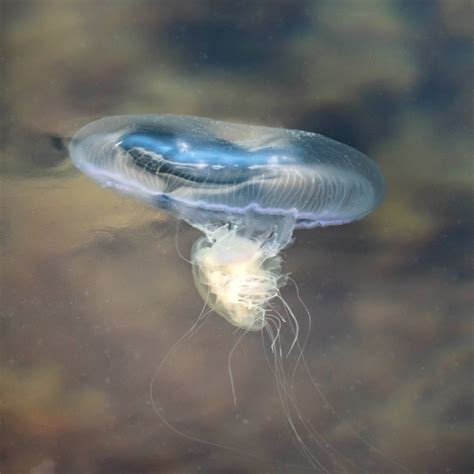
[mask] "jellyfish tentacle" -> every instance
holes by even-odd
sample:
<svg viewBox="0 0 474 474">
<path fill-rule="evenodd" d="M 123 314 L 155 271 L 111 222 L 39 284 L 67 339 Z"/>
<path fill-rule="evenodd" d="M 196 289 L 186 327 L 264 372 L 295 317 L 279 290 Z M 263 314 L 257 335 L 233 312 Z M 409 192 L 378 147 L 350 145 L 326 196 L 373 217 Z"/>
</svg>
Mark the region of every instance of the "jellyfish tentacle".
<svg viewBox="0 0 474 474">
<path fill-rule="evenodd" d="M 175 245 L 175 248 L 178 255 L 182 260 L 190 264 L 192 264 L 191 260 L 185 257 L 182 253 L 179 247 L 178 237 L 180 225 L 180 221 L 178 219 L 176 222 L 176 229 L 174 241 Z"/>
<path fill-rule="evenodd" d="M 293 311 L 283 297 L 282 297 L 280 293 L 277 297 L 283 304 L 291 319 L 292 323 L 294 327 L 292 325 L 292 329 L 294 333 L 294 337 L 289 349 L 288 350 L 286 354 L 287 359 L 288 358 L 296 344 L 298 340 L 299 334 L 299 324 L 297 319 Z"/>
<path fill-rule="evenodd" d="M 153 392 L 153 388 L 159 374 L 167 361 L 179 348 L 199 331 L 213 312 L 212 308 L 205 311 L 207 305 L 205 304 L 200 314 L 185 334 L 179 339 L 173 345 L 161 361 L 153 375 L 149 385 L 149 394 L 150 402 L 154 411 L 165 426 L 178 435 L 185 438 L 198 443 L 223 449 L 242 455 L 243 454 L 260 461 L 267 462 L 268 461 L 253 454 L 233 447 L 199 438 L 184 432 L 172 425 L 162 413 Z"/>
<path fill-rule="evenodd" d="M 309 462 L 314 469 L 318 469 L 322 472 L 328 473 L 330 472 L 322 462 L 316 456 L 301 435 L 300 431 L 297 427 L 293 418 L 292 411 L 294 411 L 297 418 L 304 426 L 306 421 L 301 414 L 292 394 L 285 377 L 285 370 L 283 364 L 283 352 L 281 347 L 280 338 L 275 339 L 271 327 L 267 326 L 266 329 L 269 336 L 272 341 L 276 341 L 277 348 L 273 352 L 273 362 L 266 358 L 274 375 L 281 404 L 283 413 L 288 426 L 296 441 L 296 448 L 301 451 L 303 455 Z M 327 449 L 316 439 L 320 448 L 324 453 Z"/>
<path fill-rule="evenodd" d="M 288 280 L 292 282 L 295 288 L 297 298 L 300 303 L 304 309 L 307 317 L 308 322 L 308 326 L 303 342 L 299 348 L 299 353 L 293 369 L 291 378 L 290 378 L 292 386 L 295 377 L 296 371 L 302 358 L 309 339 L 310 334 L 312 326 L 312 318 L 311 313 L 309 309 L 304 301 L 301 296 L 299 288 L 296 282 L 293 278 L 289 277 L 288 276 Z"/>
<path fill-rule="evenodd" d="M 273 362 L 271 362 L 266 352 L 264 343 L 264 355 L 275 378 L 284 416 L 292 433 L 297 442 L 297 447 L 308 460 L 313 467 L 324 472 L 330 472 L 323 462 L 318 457 L 309 443 L 312 439 L 316 447 L 330 459 L 332 464 L 342 472 L 346 472 L 347 470 L 344 464 L 350 465 L 354 468 L 357 468 L 349 459 L 340 452 L 322 435 L 317 431 L 301 412 L 293 387 L 294 372 L 295 368 L 291 371 L 292 376 L 288 380 L 284 363 L 283 351 L 281 342 L 281 338 L 277 335 L 269 324 L 266 329 L 271 342 L 270 348 L 272 349 L 273 358 Z M 295 347 L 298 347 L 297 363 L 303 359 L 302 347 L 298 339 Z M 304 440 L 296 422 L 299 422 L 306 433 L 309 441 Z M 296 329 L 291 320 L 289 320 L 289 325 L 294 337 L 296 333 Z M 282 301 L 284 311 L 287 312 L 288 310 Z M 268 321 L 274 323 L 274 319 L 267 318 Z M 275 314 L 279 314 L 278 310 L 274 307 Z M 284 316 L 274 316 L 278 319 Z"/>
<path fill-rule="evenodd" d="M 231 387 L 232 394 L 233 398 L 234 406 L 237 407 L 237 400 L 235 386 L 234 379 L 232 371 L 232 357 L 236 349 L 244 337 L 248 334 L 249 330 L 243 330 L 241 335 L 239 336 L 229 352 L 228 357 L 228 370 Z"/>
<path fill-rule="evenodd" d="M 294 400 L 296 410 L 299 410 L 296 405 L 297 401 L 293 389 L 295 373 L 300 363 L 303 367 L 305 372 L 314 388 L 324 404 L 329 409 L 331 413 L 339 422 L 344 424 L 354 437 L 373 452 L 389 463 L 406 473 L 412 473 L 409 469 L 401 463 L 387 455 L 373 444 L 369 442 L 346 421 L 345 422 L 335 408 L 329 401 L 320 386 L 314 378 L 310 370 L 304 353 L 304 349 L 308 339 L 312 320 L 310 311 L 302 298 L 298 287 L 293 278 L 287 278 L 292 281 L 296 289 L 297 298 L 304 309 L 308 320 L 308 328 L 302 345 L 297 339 L 296 346 L 298 349 L 298 356 L 290 378 L 290 383 L 286 385 L 285 389 Z M 357 468 L 354 462 L 334 447 L 314 428 L 310 422 L 303 417 L 298 415 L 298 417 L 308 432 L 309 435 L 316 438 L 319 437 L 329 451 L 333 451 L 332 456 L 337 456 L 348 465 L 355 469 Z M 286 307 L 287 303 L 283 300 L 284 309 L 288 311 L 291 307 Z M 295 330 L 290 321 L 290 327 L 295 335 Z M 336 465 L 339 462 L 334 461 Z"/>
</svg>

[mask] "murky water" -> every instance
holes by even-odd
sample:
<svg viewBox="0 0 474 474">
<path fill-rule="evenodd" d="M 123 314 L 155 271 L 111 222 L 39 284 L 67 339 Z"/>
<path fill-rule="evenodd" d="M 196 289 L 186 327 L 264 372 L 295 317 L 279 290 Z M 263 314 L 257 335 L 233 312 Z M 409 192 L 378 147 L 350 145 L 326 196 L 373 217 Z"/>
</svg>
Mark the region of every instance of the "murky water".
<svg viewBox="0 0 474 474">
<path fill-rule="evenodd" d="M 296 372 L 294 385 L 301 410 L 328 445 L 316 452 L 326 472 L 463 473 L 472 472 L 472 404 L 473 208 L 472 5 L 469 1 L 408 2 L 400 1 L 335 2 L 327 1 L 145 1 L 4 2 L 4 44 L 2 89 L 1 206 L 0 433 L 1 473 L 214 473 L 311 472 L 287 427 L 271 370 L 268 366 L 260 333 L 247 334 L 232 355 L 232 371 L 237 401 L 234 407 L 227 356 L 241 333 L 215 315 L 164 364 L 153 386 L 153 397 L 161 414 L 177 429 L 191 436 L 232 447 L 240 453 L 192 441 L 169 430 L 152 408 L 149 392 L 151 378 L 173 344 L 187 331 L 203 307 L 188 264 L 179 257 L 174 241 L 185 256 L 199 232 L 135 201 L 102 189 L 73 169 L 62 142 L 90 119 L 117 114 L 175 113 L 318 132 L 358 148 L 376 161 L 385 175 L 387 194 L 382 207 L 363 221 L 345 226 L 297 231 L 295 244 L 284 252 L 285 263 L 313 317 L 305 357 L 316 388 L 302 368 Z M 307 318 L 292 283 L 282 293 L 307 331 Z"/>
</svg>

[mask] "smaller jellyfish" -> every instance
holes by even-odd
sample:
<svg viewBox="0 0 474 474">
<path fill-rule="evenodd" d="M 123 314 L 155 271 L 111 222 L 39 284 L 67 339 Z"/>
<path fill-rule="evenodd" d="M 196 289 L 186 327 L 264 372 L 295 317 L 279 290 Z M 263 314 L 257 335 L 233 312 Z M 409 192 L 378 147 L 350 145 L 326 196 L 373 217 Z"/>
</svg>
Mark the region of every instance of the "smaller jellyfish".
<svg viewBox="0 0 474 474">
<path fill-rule="evenodd" d="M 294 335 L 293 348 L 298 338 L 298 321 L 279 293 L 289 279 L 282 269 L 281 251 L 293 243 L 293 230 L 342 224 L 363 218 L 377 207 L 384 196 L 384 179 L 377 165 L 363 154 L 350 147 L 320 135 L 311 132 L 230 123 L 192 116 L 162 115 L 106 117 L 88 124 L 77 132 L 70 142 L 70 155 L 78 168 L 101 185 L 137 198 L 189 223 L 205 234 L 193 244 L 191 259 L 194 281 L 199 293 L 212 310 L 245 332 L 266 330 L 271 340 L 274 357 L 274 371 L 285 414 L 302 450 L 314 468 L 326 471 L 306 441 L 302 439 L 292 419 L 299 420 L 312 437 L 320 441 L 319 446 L 326 444 L 302 417 L 290 384 L 283 370 L 278 336 L 285 319 L 274 307 L 273 300 L 278 299 L 282 302 Z"/>
<path fill-rule="evenodd" d="M 195 286 L 211 308 L 235 326 L 251 331 L 258 331 L 265 327 L 268 305 L 288 279 L 281 269 L 280 251 L 292 243 L 293 229 L 342 224 L 362 218 L 376 208 L 383 198 L 384 186 L 382 175 L 375 163 L 354 149 L 323 136 L 309 132 L 230 123 L 191 116 L 159 115 L 106 117 L 86 125 L 73 138 L 70 144 L 71 157 L 77 167 L 100 184 L 140 199 L 167 212 L 201 230 L 205 235 L 194 244 L 191 256 Z"/>
</svg>

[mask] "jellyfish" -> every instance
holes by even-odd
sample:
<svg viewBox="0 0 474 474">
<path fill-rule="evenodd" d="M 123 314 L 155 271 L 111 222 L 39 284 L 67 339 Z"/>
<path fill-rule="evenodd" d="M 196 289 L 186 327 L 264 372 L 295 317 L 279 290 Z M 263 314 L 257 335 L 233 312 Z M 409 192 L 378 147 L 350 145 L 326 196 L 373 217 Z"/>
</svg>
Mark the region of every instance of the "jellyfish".
<svg viewBox="0 0 474 474">
<path fill-rule="evenodd" d="M 101 185 L 141 200 L 200 230 L 203 234 L 193 245 L 190 258 L 195 286 L 207 305 L 231 324 L 248 332 L 267 330 L 272 340 L 272 350 L 275 355 L 275 373 L 281 392 L 284 410 L 295 409 L 300 416 L 281 368 L 281 347 L 277 347 L 279 333 L 289 314 L 294 335 L 293 347 L 298 339 L 298 321 L 280 295 L 280 290 L 290 279 L 282 268 L 281 251 L 292 244 L 294 230 L 343 224 L 363 218 L 377 207 L 383 198 L 384 190 L 383 176 L 376 164 L 363 154 L 350 147 L 318 134 L 305 131 L 230 123 L 198 117 L 173 115 L 130 115 L 103 118 L 86 125 L 75 134 L 70 143 L 70 154 L 75 166 Z M 308 447 L 301 440 L 303 452 L 311 459 L 314 466 L 320 466 Z M 283 300 L 284 312 L 274 312 L 274 300 Z M 293 426 L 297 439 L 301 438 Z"/>
<path fill-rule="evenodd" d="M 73 138 L 70 145 L 71 157 L 77 167 L 103 186 L 131 195 L 163 210 L 201 230 L 205 235 L 194 244 L 191 255 L 194 281 L 199 292 L 214 311 L 236 326 L 251 331 L 260 331 L 265 325 L 268 305 L 288 279 L 281 269 L 280 252 L 292 242 L 294 229 L 343 224 L 362 218 L 377 207 L 383 196 L 383 177 L 376 164 L 354 149 L 330 139 L 310 132 L 228 123 L 199 117 L 168 115 L 108 117 L 92 122 L 81 129 Z"/>
</svg>

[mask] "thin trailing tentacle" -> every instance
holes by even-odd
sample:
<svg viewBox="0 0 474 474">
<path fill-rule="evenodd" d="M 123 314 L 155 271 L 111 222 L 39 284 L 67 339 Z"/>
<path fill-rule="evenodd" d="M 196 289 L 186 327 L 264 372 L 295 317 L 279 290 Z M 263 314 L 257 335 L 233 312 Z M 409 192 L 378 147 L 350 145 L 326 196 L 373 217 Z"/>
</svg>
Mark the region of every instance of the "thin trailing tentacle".
<svg viewBox="0 0 474 474">
<path fill-rule="evenodd" d="M 294 391 L 292 387 L 295 368 L 293 371 L 289 381 L 288 381 L 284 364 L 283 352 L 281 344 L 281 336 L 276 334 L 272 326 L 268 325 L 266 328 L 271 343 L 270 347 L 273 355 L 273 362 L 271 363 L 264 348 L 265 357 L 275 378 L 283 412 L 295 439 L 297 443 L 297 447 L 308 460 L 313 467 L 323 472 L 329 472 L 316 455 L 308 442 L 303 440 L 299 429 L 296 425 L 296 419 L 301 424 L 307 434 L 313 441 L 319 450 L 320 450 L 331 459 L 332 464 L 338 468 L 340 472 L 346 472 L 346 468 L 338 459 L 343 460 L 350 465 L 352 463 L 332 446 L 326 438 L 319 433 L 303 415 L 299 408 Z M 288 324 L 292 331 L 293 335 L 292 349 L 298 347 L 297 365 L 303 359 L 302 348 L 298 336 L 295 343 L 295 336 L 299 335 L 297 327 L 294 324 L 294 319 L 290 315 L 291 308 L 287 304 L 282 297 L 283 308 L 289 315 Z M 273 325 L 275 320 L 284 320 L 283 316 L 273 306 L 274 319 L 271 320 Z M 304 340 L 307 340 L 308 335 L 307 333 Z"/>
<path fill-rule="evenodd" d="M 311 313 L 302 298 L 298 287 L 293 278 L 287 278 L 294 284 L 296 291 L 297 298 L 304 309 L 308 320 L 308 330 L 302 345 L 297 340 L 298 353 L 298 357 L 290 379 L 290 387 L 293 386 L 295 374 L 298 366 L 300 362 L 312 385 L 326 407 L 330 410 L 332 415 L 340 422 L 344 424 L 354 437 L 373 452 L 380 456 L 383 460 L 391 464 L 406 473 L 412 473 L 403 464 L 389 457 L 383 452 L 371 443 L 364 439 L 347 421 L 343 420 L 335 408 L 329 401 L 317 382 L 315 381 L 304 356 L 304 352 L 309 336 L 309 331 L 311 327 L 312 321 Z M 353 467 L 357 468 L 352 460 L 343 455 L 339 451 L 335 450 L 336 454 L 347 463 Z M 308 421 L 308 428 L 314 433 L 316 431 L 312 425 Z M 284 300 L 284 307 L 288 310 L 292 310 Z"/>
<path fill-rule="evenodd" d="M 228 358 L 228 368 L 229 376 L 231 387 L 233 398 L 234 405 L 236 408 L 237 404 L 237 401 L 234 380 L 231 364 L 232 362 L 232 358 L 233 354 L 237 347 L 244 337 L 248 334 L 249 330 L 244 330 L 240 336 L 238 338 L 232 347 L 229 353 Z"/>
<path fill-rule="evenodd" d="M 175 247 L 177 253 L 180 258 L 186 262 L 190 264 L 192 264 L 191 260 L 184 256 L 181 251 L 179 247 L 178 237 L 180 225 L 180 220 L 177 220 L 176 223 L 176 230 L 174 239 Z"/>
</svg>

